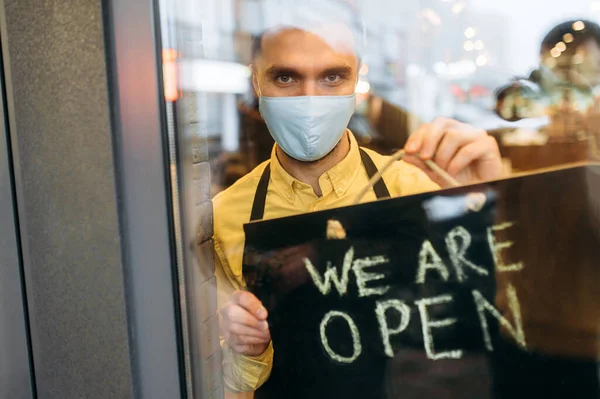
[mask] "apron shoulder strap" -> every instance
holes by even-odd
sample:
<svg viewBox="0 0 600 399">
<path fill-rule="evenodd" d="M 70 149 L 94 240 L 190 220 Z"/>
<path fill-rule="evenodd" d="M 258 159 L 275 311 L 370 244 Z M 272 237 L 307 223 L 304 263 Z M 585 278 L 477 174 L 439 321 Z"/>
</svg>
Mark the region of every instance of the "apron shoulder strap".
<svg viewBox="0 0 600 399">
<path fill-rule="evenodd" d="M 378 169 L 369 155 L 361 148 L 359 148 L 362 161 L 368 176 L 370 180 L 374 175 L 378 173 Z M 379 179 L 375 185 L 373 186 L 377 199 L 390 198 L 391 196 L 387 187 L 383 179 Z"/>
<path fill-rule="evenodd" d="M 265 168 L 262 174 L 257 187 L 252 208 L 250 219 L 251 222 L 263 219 L 270 176 L 270 163 L 268 163 Z M 379 172 L 371 158 L 362 148 L 359 148 L 362 162 L 369 178 L 370 179 Z M 391 198 L 391 196 L 387 187 L 382 178 L 373 186 L 377 199 Z"/>
<path fill-rule="evenodd" d="M 262 174 L 257 187 L 250 218 L 250 222 L 263 219 L 269 182 L 270 178 L 270 163 L 267 164 Z"/>
</svg>

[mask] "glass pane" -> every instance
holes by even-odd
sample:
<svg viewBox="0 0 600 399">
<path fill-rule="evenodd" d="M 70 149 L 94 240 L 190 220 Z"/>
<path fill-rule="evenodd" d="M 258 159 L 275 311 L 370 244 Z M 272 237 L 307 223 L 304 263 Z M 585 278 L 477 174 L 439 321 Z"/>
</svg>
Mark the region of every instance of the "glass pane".
<svg viewBox="0 0 600 399">
<path fill-rule="evenodd" d="M 322 398 L 505 398 L 562 397 L 595 398 L 599 396 L 600 295 L 598 126 L 600 111 L 600 1 L 437 0 L 161 0 L 160 6 L 163 52 L 164 90 L 167 102 L 177 242 L 188 394 L 193 397 Z"/>
</svg>

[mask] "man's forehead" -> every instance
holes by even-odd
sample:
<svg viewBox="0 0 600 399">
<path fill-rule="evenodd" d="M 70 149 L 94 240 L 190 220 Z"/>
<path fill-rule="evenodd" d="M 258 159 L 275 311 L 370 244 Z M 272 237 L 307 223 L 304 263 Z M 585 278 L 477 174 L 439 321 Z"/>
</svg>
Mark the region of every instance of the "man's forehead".
<svg viewBox="0 0 600 399">
<path fill-rule="evenodd" d="M 326 24 L 321 24 L 309 27 L 294 27 L 284 26 L 271 29 L 263 34 L 261 45 L 263 54 L 275 51 L 290 51 L 311 47 L 316 51 L 325 49 L 340 55 L 349 56 L 357 56 L 357 51 L 355 41 L 352 32 L 345 24 L 339 23 L 330 23 Z"/>
</svg>

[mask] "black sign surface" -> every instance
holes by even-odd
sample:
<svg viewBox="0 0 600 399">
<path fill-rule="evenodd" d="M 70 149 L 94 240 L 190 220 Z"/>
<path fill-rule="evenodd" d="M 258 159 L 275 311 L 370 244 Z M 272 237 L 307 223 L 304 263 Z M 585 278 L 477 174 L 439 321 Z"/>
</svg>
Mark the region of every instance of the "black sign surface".
<svg viewBox="0 0 600 399">
<path fill-rule="evenodd" d="M 600 167 L 584 166 L 486 184 L 376 202 L 245 225 L 246 247 L 243 272 L 249 290 L 255 293 L 269 311 L 269 323 L 275 352 L 273 372 L 268 382 L 257 393 L 257 398 L 431 398 L 556 397 L 562 392 L 577 398 L 598 398 L 597 358 L 600 317 L 600 193 L 593 195 L 597 185 L 600 192 Z"/>
</svg>

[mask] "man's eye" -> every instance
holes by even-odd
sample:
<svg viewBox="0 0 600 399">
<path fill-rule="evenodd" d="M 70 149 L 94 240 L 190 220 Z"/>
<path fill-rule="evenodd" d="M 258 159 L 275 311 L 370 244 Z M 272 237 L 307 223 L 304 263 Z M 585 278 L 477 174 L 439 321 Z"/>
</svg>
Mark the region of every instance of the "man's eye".
<svg viewBox="0 0 600 399">
<path fill-rule="evenodd" d="M 335 74 L 331 74 L 326 77 L 326 81 L 329 83 L 336 83 L 341 77 L 339 75 Z"/>
<path fill-rule="evenodd" d="M 286 84 L 292 82 L 292 77 L 288 75 L 281 75 L 276 78 L 276 81 L 279 83 Z"/>
</svg>

